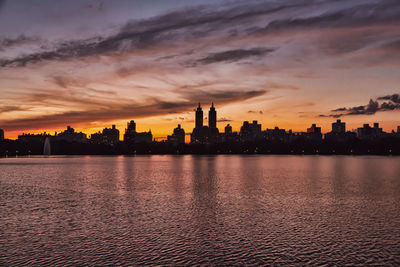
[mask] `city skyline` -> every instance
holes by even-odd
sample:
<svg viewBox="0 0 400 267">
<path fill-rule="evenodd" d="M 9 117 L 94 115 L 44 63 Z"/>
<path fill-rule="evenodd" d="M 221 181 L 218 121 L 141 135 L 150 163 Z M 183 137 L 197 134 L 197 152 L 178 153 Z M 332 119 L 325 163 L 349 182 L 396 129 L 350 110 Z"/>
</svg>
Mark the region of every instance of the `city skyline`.
<svg viewBox="0 0 400 267">
<path fill-rule="evenodd" d="M 312 123 L 311 126 L 300 131 L 293 131 L 293 129 L 287 129 L 281 128 L 277 125 L 263 128 L 261 123 L 256 120 L 252 120 L 243 121 L 239 129 L 235 129 L 228 123 L 223 121 L 224 124 L 219 126 L 224 130 L 219 131 L 217 110 L 212 102 L 209 109 L 208 116 L 204 116 L 203 108 L 200 101 L 193 115 L 193 130 L 185 132 L 185 130 L 180 123 L 176 128 L 170 131 L 171 135 L 161 137 L 153 136 L 151 129 L 147 131 L 141 131 L 134 119 L 127 122 L 124 131 L 117 128 L 115 124 L 111 124 L 111 128 L 104 128 L 100 131 L 91 134 L 87 134 L 75 129 L 69 125 L 61 131 L 52 133 L 49 131 L 44 131 L 39 133 L 31 132 L 32 133 L 23 132 L 18 134 L 18 139 L 22 139 L 41 135 L 51 137 L 51 136 L 64 138 L 63 134 L 73 133 L 73 137 L 70 141 L 89 140 L 101 143 L 104 135 L 108 139 L 112 138 L 114 141 L 110 142 L 114 145 L 120 141 L 129 142 L 130 137 L 134 141 L 138 134 L 140 135 L 140 140 L 145 140 L 146 142 L 159 141 L 169 141 L 176 142 L 176 138 L 185 143 L 205 143 L 222 142 L 218 139 L 221 135 L 238 134 L 244 135 L 244 127 L 250 127 L 255 126 L 257 131 L 265 133 L 276 130 L 288 134 L 297 134 L 306 135 L 312 133 L 318 133 L 318 139 L 328 138 L 332 135 L 348 133 L 352 133 L 359 136 L 365 128 L 370 128 L 369 123 L 364 123 L 356 129 L 350 129 L 346 128 L 346 123 L 340 119 L 336 119 L 336 121 L 331 121 L 330 129 L 323 130 L 316 123 Z M 381 127 L 379 122 L 373 122 L 371 129 L 377 129 L 381 133 L 389 134 L 393 133 L 400 134 L 400 125 L 387 132 Z M 0 128 L 0 139 L 10 139 L 5 136 L 4 130 Z M 250 137 L 253 140 L 255 136 Z"/>
<path fill-rule="evenodd" d="M 379 122 L 385 132 L 397 129 L 400 115 L 399 20 L 400 8 L 397 1 L 306 1 L 301 3 L 292 0 L 276 1 L 233 1 L 217 0 L 195 1 L 117 1 L 80 1 L 56 2 L 43 0 L 35 2 L 27 1 L 0 1 L 0 93 L 0 128 L 4 129 L 6 138 L 14 139 L 22 132 L 36 133 L 62 131 L 67 124 L 90 135 L 102 130 L 104 126 L 116 125 L 121 135 L 127 121 L 134 119 L 140 132 L 151 130 L 154 137 L 166 138 L 178 124 L 190 134 L 194 122 L 192 113 L 197 101 L 209 105 L 212 101 L 218 108 L 219 125 L 229 123 L 237 132 L 244 121 L 256 120 L 266 128 L 280 127 L 301 132 L 317 121 L 324 134 L 329 131 L 331 123 L 338 118 L 345 120 L 349 129 L 356 129 L 367 123 Z M 29 15 L 20 11 L 30 9 Z"/>
<path fill-rule="evenodd" d="M 400 126 L 397 127 L 397 131 L 385 132 L 377 121 L 372 124 L 364 124 L 355 131 L 349 131 L 346 127 L 346 122 L 339 119 L 331 123 L 331 128 L 329 132 L 323 133 L 321 128 L 317 123 L 313 123 L 304 131 L 296 132 L 291 129 L 284 129 L 277 126 L 270 128 L 263 128 L 261 123 L 256 120 L 250 121 L 244 121 L 239 131 L 234 131 L 229 123 L 220 131 L 217 124 L 218 118 L 218 112 L 213 102 L 209 108 L 208 115 L 208 123 L 204 123 L 204 115 L 203 108 L 199 102 L 194 114 L 193 131 L 187 133 L 180 123 L 172 130 L 171 134 L 161 140 L 154 137 L 151 131 L 140 131 L 137 127 L 137 123 L 133 120 L 128 121 L 124 131 L 119 131 L 115 125 L 90 135 L 77 131 L 71 126 L 60 132 L 52 134 L 47 132 L 41 134 L 23 133 L 19 135 L 17 140 L 4 139 L 3 130 L 0 128 L 0 156 L 7 157 L 11 156 L 52 155 L 125 155 L 148 154 L 314 154 L 333 155 L 337 154 L 356 155 L 365 155 L 369 154 L 382 155 L 400 155 Z M 119 138 L 123 133 L 123 139 Z"/>
</svg>

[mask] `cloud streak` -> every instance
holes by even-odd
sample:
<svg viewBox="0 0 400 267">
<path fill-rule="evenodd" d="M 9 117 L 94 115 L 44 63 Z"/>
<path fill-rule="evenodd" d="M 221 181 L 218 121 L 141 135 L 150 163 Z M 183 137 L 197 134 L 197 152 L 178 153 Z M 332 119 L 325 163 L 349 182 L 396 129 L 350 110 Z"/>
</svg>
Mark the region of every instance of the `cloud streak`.
<svg viewBox="0 0 400 267">
<path fill-rule="evenodd" d="M 21 107 L 22 106 L 5 105 L 7 106 L 0 106 L 0 114 L 5 113 L 17 111 L 25 111 L 29 110 L 29 109 Z"/>
<path fill-rule="evenodd" d="M 257 114 L 263 114 L 263 111 L 259 110 L 259 111 L 250 110 L 246 113 Z"/>
<path fill-rule="evenodd" d="M 238 49 L 225 51 L 217 53 L 212 53 L 207 56 L 207 57 L 197 60 L 197 63 L 205 65 L 208 64 L 223 62 L 233 62 L 241 60 L 248 58 L 257 58 L 265 56 L 267 54 L 271 53 L 276 50 L 272 48 L 265 48 L 257 47 L 259 48 L 243 49 Z"/>
</svg>

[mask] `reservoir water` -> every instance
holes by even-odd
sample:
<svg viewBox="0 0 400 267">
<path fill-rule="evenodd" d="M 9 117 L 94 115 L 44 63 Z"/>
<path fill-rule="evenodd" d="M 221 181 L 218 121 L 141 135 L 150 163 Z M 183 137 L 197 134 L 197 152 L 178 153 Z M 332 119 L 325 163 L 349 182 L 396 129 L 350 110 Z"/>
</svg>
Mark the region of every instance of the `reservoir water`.
<svg viewBox="0 0 400 267">
<path fill-rule="evenodd" d="M 324 264 L 345 265 L 400 265 L 400 157 L 348 156 L 186 156 L 89 157 L 0 158 L 0 265 L 141 265 L 145 264 L 168 265 L 208 264 L 213 265 L 230 264 L 265 265 L 319 265 Z"/>
</svg>

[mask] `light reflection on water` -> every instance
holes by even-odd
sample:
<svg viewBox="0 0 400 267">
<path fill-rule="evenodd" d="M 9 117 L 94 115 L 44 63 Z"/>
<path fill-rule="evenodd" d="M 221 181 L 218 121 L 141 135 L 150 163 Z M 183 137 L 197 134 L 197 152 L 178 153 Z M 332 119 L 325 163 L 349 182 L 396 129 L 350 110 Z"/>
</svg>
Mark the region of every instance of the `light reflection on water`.
<svg viewBox="0 0 400 267">
<path fill-rule="evenodd" d="M 302 156 L 138 156 L 134 157 L 65 157 L 0 159 L 0 218 L 2 226 L 0 233 L 0 265 L 82 264 L 139 264 L 279 264 L 400 264 L 400 157 Z"/>
</svg>

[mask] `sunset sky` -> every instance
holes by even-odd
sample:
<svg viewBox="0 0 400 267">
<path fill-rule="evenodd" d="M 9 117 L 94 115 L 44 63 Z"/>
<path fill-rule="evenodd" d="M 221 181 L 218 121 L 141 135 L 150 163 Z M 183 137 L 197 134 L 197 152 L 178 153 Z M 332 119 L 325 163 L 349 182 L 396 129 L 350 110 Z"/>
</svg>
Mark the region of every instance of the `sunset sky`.
<svg viewBox="0 0 400 267">
<path fill-rule="evenodd" d="M 167 136 L 179 122 L 188 133 L 194 128 L 194 110 L 200 101 L 206 116 L 212 101 L 216 105 L 220 131 L 229 123 L 237 131 L 244 120 L 258 120 L 264 129 L 276 126 L 302 132 L 314 122 L 321 126 L 324 133 L 331 130 L 331 123 L 339 118 L 346 122 L 349 130 L 377 121 L 389 132 L 400 124 L 400 0 L 347 0 L 343 1 L 309 0 L 242 1 L 210 0 L 112 0 L 106 1 L 0 0 L 0 128 L 4 129 L 7 138 L 14 138 L 22 132 L 50 132 L 59 131 L 68 125 L 89 134 L 115 123 L 123 134 L 127 120 L 135 119 L 139 131 L 152 130 L 154 137 Z"/>
</svg>

